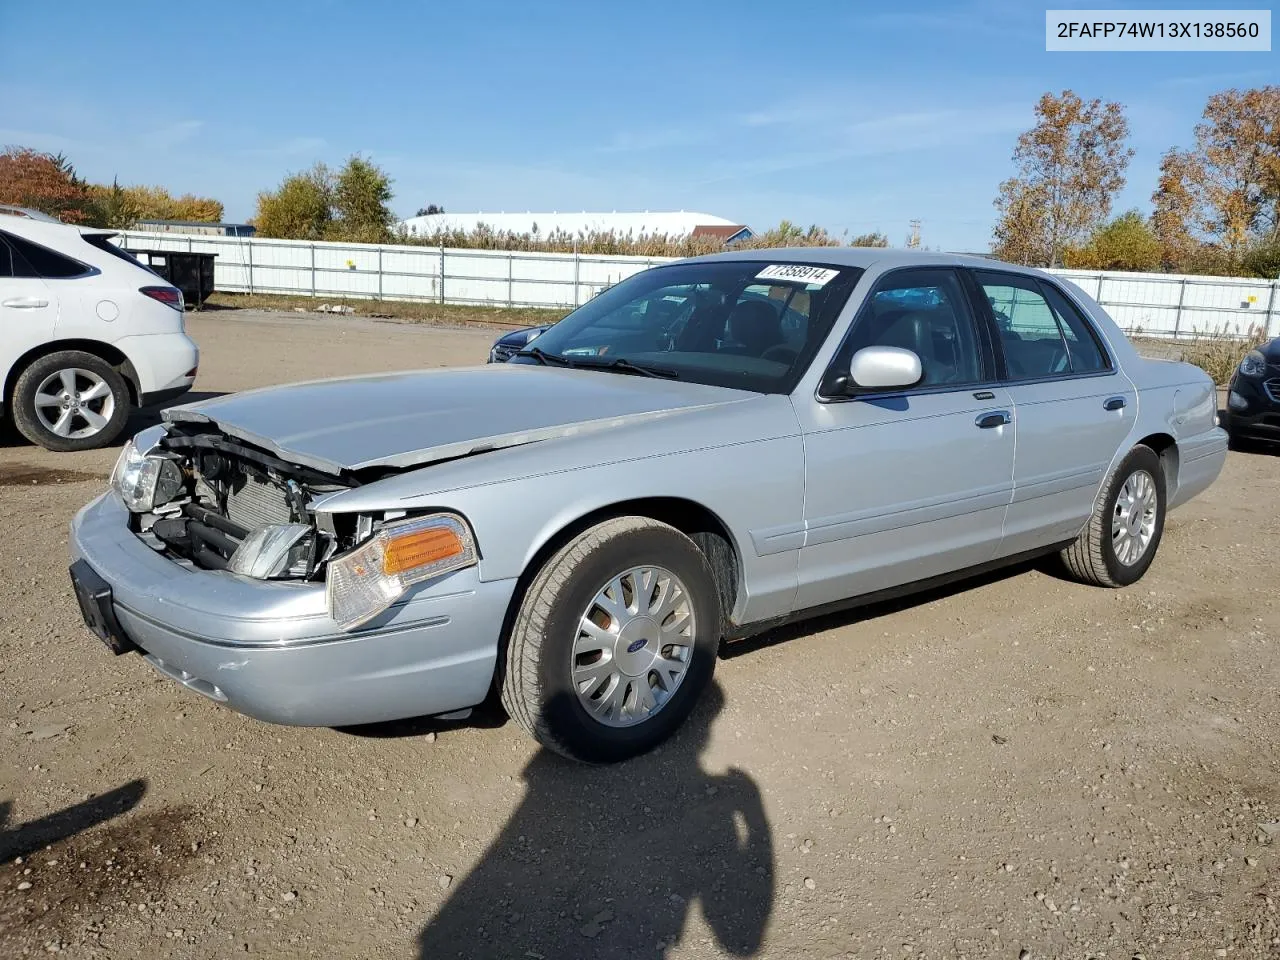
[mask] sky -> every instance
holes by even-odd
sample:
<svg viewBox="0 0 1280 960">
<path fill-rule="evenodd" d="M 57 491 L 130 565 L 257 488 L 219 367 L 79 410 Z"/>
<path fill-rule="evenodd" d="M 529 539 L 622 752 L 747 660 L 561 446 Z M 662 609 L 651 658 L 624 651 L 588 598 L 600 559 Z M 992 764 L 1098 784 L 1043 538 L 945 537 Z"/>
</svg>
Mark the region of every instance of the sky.
<svg viewBox="0 0 1280 960">
<path fill-rule="evenodd" d="M 258 192 L 319 160 L 335 166 L 358 152 L 382 166 L 394 180 L 394 211 L 404 217 L 433 202 L 453 212 L 547 210 L 697 210 L 765 229 L 784 219 L 853 235 L 877 229 L 902 246 L 911 219 L 920 219 L 924 245 L 945 250 L 987 250 L 997 186 L 1012 173 L 1011 152 L 1041 93 L 1067 89 L 1125 105 L 1135 154 L 1115 209 L 1148 209 L 1163 151 L 1188 144 L 1207 97 L 1220 89 L 1280 82 L 1280 53 L 1046 53 L 1043 4 L 997 0 L 871 2 L 867 0 L 564 2 L 261 0 L 211 3 L 0 0 L 0 143 L 65 153 L 87 180 L 153 184 L 221 199 L 229 221 L 251 218 Z M 1248 4 L 1166 1 L 1165 7 L 1232 8 Z"/>
</svg>

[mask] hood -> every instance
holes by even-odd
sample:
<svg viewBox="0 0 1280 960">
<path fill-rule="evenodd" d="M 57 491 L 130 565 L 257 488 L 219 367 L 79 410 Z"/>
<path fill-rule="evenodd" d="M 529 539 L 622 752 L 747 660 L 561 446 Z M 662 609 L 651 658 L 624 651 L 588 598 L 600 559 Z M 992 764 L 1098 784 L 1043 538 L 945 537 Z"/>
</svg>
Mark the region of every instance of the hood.
<svg viewBox="0 0 1280 960">
<path fill-rule="evenodd" d="M 1276 337 L 1256 348 L 1260 352 L 1261 352 L 1270 364 L 1280 364 L 1280 337 Z"/>
<path fill-rule="evenodd" d="M 173 423 L 211 423 L 226 434 L 271 451 L 282 458 L 329 473 L 376 468 L 405 468 L 494 449 L 617 427 L 701 408 L 748 400 L 756 394 L 726 388 L 619 374 L 526 365 L 497 364 L 482 367 L 386 374 L 302 383 L 256 390 L 165 410 L 162 416 Z"/>
</svg>

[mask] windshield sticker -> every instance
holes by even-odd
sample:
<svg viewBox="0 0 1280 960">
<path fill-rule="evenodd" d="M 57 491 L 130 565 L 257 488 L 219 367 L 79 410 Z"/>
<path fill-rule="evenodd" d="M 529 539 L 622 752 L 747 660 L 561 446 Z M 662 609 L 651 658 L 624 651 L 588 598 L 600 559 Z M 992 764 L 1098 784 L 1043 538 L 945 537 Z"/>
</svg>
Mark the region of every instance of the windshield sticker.
<svg viewBox="0 0 1280 960">
<path fill-rule="evenodd" d="M 795 263 L 770 265 L 756 275 L 756 279 L 801 283 L 820 288 L 838 275 L 839 270 Z"/>
</svg>

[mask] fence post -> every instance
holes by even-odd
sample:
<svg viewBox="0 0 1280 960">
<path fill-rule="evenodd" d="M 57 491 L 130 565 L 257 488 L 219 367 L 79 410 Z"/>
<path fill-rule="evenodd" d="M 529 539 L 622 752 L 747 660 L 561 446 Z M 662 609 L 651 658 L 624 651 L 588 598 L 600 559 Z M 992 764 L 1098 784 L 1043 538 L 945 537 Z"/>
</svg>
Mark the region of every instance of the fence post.
<svg viewBox="0 0 1280 960">
<path fill-rule="evenodd" d="M 507 304 L 508 308 L 514 307 L 513 290 L 513 275 L 514 251 L 508 251 L 508 291 Z"/>
<path fill-rule="evenodd" d="M 574 257 L 574 307 L 580 306 L 580 256 L 575 248 Z"/>
<path fill-rule="evenodd" d="M 439 255 L 439 301 L 442 305 L 445 301 L 445 248 L 441 245 Z"/>
<path fill-rule="evenodd" d="M 1277 303 L 1280 298 L 1277 293 L 1280 292 L 1280 279 L 1276 279 L 1271 282 L 1268 306 L 1264 322 L 1264 336 L 1269 338 L 1273 336 L 1271 328 L 1273 314 L 1276 308 Z"/>
<path fill-rule="evenodd" d="M 380 302 L 383 298 L 383 249 L 379 245 L 377 253 L 377 269 L 378 299 Z"/>
<path fill-rule="evenodd" d="M 250 238 L 247 242 L 247 250 L 248 256 L 247 273 L 249 294 L 254 295 L 254 285 L 253 242 Z"/>
<path fill-rule="evenodd" d="M 311 288 L 311 295 L 314 299 L 317 295 L 316 260 L 316 253 L 315 242 L 310 243 L 310 266 Z"/>
<path fill-rule="evenodd" d="M 1180 332 L 1180 326 L 1183 310 L 1188 279 L 1184 276 L 1180 279 L 1180 288 L 1178 302 L 1175 315 L 1174 336 L 1175 341 L 1178 337 Z"/>
</svg>

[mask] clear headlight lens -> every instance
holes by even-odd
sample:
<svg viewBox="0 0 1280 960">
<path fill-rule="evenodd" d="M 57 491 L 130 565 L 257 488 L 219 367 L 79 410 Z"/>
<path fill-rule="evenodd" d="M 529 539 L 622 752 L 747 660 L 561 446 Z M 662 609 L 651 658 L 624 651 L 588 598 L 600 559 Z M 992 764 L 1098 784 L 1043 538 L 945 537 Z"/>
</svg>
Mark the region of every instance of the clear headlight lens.
<svg viewBox="0 0 1280 960">
<path fill-rule="evenodd" d="M 1266 359 L 1261 352 L 1255 350 L 1250 352 L 1244 357 L 1239 366 L 1239 372 L 1243 375 L 1251 377 L 1257 377 L 1262 375 L 1265 371 L 1267 363 Z"/>
<path fill-rule="evenodd" d="M 145 431 L 126 443 L 112 471 L 111 484 L 131 512 L 140 513 L 148 512 L 176 497 L 183 488 L 182 471 L 175 461 L 167 457 L 151 456 L 146 452 L 153 448 L 160 435 L 148 436 L 153 431 Z"/>
<path fill-rule="evenodd" d="M 387 524 L 367 541 L 346 554 L 330 561 L 327 568 L 326 589 L 329 613 L 342 629 L 351 629 L 366 622 L 390 606 L 413 584 L 475 564 L 478 559 L 474 538 L 466 522 L 455 514 L 442 513 Z"/>
<path fill-rule="evenodd" d="M 231 572 L 261 579 L 270 579 L 286 575 L 305 574 L 312 546 L 309 536 L 312 532 L 310 525 L 295 523 L 281 524 L 261 524 L 251 531 L 231 556 L 227 568 Z"/>
<path fill-rule="evenodd" d="M 1230 409 L 1238 411 L 1247 409 L 1248 403 L 1244 397 L 1235 391 L 1230 391 L 1228 398 L 1228 405 Z"/>
</svg>

